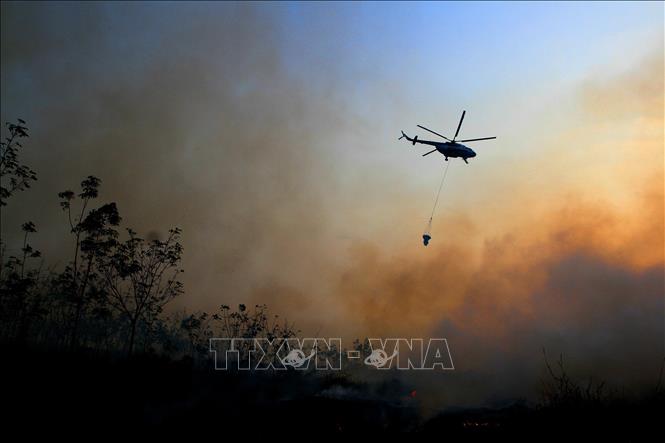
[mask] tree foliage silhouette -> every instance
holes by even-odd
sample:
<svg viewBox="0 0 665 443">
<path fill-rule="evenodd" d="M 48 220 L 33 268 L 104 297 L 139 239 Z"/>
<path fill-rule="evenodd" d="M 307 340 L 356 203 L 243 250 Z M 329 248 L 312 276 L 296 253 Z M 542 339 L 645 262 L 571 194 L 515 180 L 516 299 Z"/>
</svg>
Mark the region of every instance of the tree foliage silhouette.
<svg viewBox="0 0 665 443">
<path fill-rule="evenodd" d="M 81 319 L 86 309 L 90 307 L 92 303 L 98 300 L 101 289 L 99 272 L 95 265 L 98 258 L 109 253 L 118 236 L 116 229 L 121 220 L 115 203 L 109 203 L 95 209 L 89 209 L 90 202 L 98 197 L 101 180 L 93 176 L 89 176 L 80 183 L 81 191 L 78 195 L 81 201 L 80 208 L 74 214 L 73 203 L 76 197 L 74 191 L 68 190 L 58 193 L 61 208 L 67 213 L 68 221 L 74 240 L 74 251 L 72 260 L 59 279 L 59 283 L 73 307 L 73 311 L 70 321 L 70 345 L 74 346 L 78 345 L 78 338 Z"/>
<path fill-rule="evenodd" d="M 27 340 L 47 346 L 95 349 L 113 351 L 122 349 L 130 356 L 141 342 L 143 351 L 157 350 L 206 357 L 208 352 L 207 339 L 213 336 L 228 336 L 282 338 L 294 337 L 298 331 L 286 322 L 279 323 L 277 316 L 270 317 L 264 304 L 249 310 L 243 303 L 234 310 L 223 304 L 216 313 L 184 313 L 178 317 L 163 312 L 166 305 L 184 292 L 180 279 L 183 248 L 180 242 L 181 230 L 177 228 L 169 230 L 166 240 L 144 240 L 133 229 L 125 228 L 126 234 L 119 234 L 122 219 L 115 201 L 94 205 L 100 194 L 102 180 L 92 175 L 82 180 L 78 190 L 67 189 L 57 194 L 72 237 L 72 253 L 63 270 L 56 271 L 53 267 L 44 272 L 42 255 L 28 240 L 38 229 L 31 220 L 22 225 L 22 245 L 19 253 L 6 257 L 6 245 L 2 242 L 0 276 L 0 339 L 8 341 L 22 341 Z M 37 177 L 36 173 L 20 161 L 22 146 L 19 140 L 29 136 L 24 121 L 19 119 L 16 124 L 6 123 L 9 134 L 2 143 L 2 206 L 18 191 L 26 190 Z"/>
<path fill-rule="evenodd" d="M 182 254 L 182 246 L 179 242 L 181 230 L 177 228 L 170 230 L 166 241 L 154 240 L 148 242 L 137 236 L 135 232 L 128 228 L 129 239 L 123 242 L 112 241 L 108 243 L 109 247 L 106 253 L 97 255 L 98 266 L 102 274 L 106 299 L 129 323 L 129 333 L 126 346 L 128 354 L 133 353 L 137 327 L 141 322 L 148 326 L 153 324 L 165 305 L 183 292 L 183 285 L 178 279 L 179 273 L 184 272 L 179 267 Z"/>
<path fill-rule="evenodd" d="M 5 123 L 10 134 L 0 144 L 0 206 L 7 206 L 7 201 L 15 192 L 24 190 L 30 187 L 31 182 L 37 180 L 37 175 L 31 168 L 21 162 L 19 158 L 19 150 L 22 146 L 20 139 L 29 137 L 28 133 L 28 129 L 25 125 L 25 121 L 18 119 L 16 123 Z M 6 179 L 8 179 L 8 183 L 4 184 Z"/>
</svg>

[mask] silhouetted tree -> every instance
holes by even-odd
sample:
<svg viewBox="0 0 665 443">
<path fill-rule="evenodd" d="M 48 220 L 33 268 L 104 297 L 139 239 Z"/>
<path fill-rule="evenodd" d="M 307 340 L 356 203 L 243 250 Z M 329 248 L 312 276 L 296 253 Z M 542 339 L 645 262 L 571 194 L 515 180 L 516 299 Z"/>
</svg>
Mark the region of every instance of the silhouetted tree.
<svg viewBox="0 0 665 443">
<path fill-rule="evenodd" d="M 201 313 L 193 313 L 189 315 L 185 315 L 180 322 L 180 328 L 186 335 L 188 341 L 189 353 L 193 356 L 200 354 L 206 355 L 209 352 L 208 341 L 213 335 L 210 325 L 211 317 L 205 312 Z"/>
<path fill-rule="evenodd" d="M 60 205 L 63 210 L 67 212 L 69 225 L 74 238 L 74 253 L 71 263 L 65 270 L 59 280 L 60 284 L 73 306 L 70 331 L 70 344 L 74 346 L 78 344 L 80 325 L 84 311 L 95 301 L 101 301 L 100 277 L 95 265 L 99 258 L 108 254 L 116 243 L 118 234 L 115 229 L 119 224 L 121 219 L 115 203 L 109 203 L 95 209 L 88 209 L 91 200 L 98 197 L 101 180 L 93 176 L 88 176 L 81 184 L 81 192 L 77 195 L 81 200 L 80 208 L 75 216 L 73 212 L 72 203 L 76 196 L 72 190 L 63 191 L 58 194 L 61 200 Z"/>
<path fill-rule="evenodd" d="M 253 309 L 248 309 L 245 304 L 239 304 L 236 310 L 231 309 L 228 305 L 221 305 L 218 312 L 212 315 L 212 332 L 215 337 L 240 338 L 266 338 L 275 344 L 273 349 L 278 349 L 281 344 L 282 340 L 295 337 L 300 331 L 295 329 L 294 325 L 285 320 L 281 321 L 278 315 L 269 316 L 267 305 L 255 305 Z M 247 358 L 252 347 L 251 341 L 238 343 L 238 349 L 242 358 Z M 268 353 L 267 358 L 274 358 L 274 354 Z"/>
<path fill-rule="evenodd" d="M 243 304 L 239 304 L 237 310 L 233 310 L 227 305 L 221 305 L 218 312 L 212 315 L 215 332 L 219 337 L 227 337 L 248 338 L 265 337 L 271 340 L 274 338 L 287 338 L 294 337 L 299 331 L 295 330 L 293 325 L 289 325 L 287 321 L 283 321 L 280 325 L 278 314 L 271 317 L 268 314 L 268 309 L 266 305 L 255 305 L 254 309 L 250 310 Z"/>
<path fill-rule="evenodd" d="M 128 322 L 128 335 L 126 343 L 127 352 L 131 355 L 134 349 L 137 327 L 141 324 L 150 327 L 165 305 L 183 292 L 183 285 L 178 279 L 178 274 L 183 271 L 179 267 L 183 248 L 179 242 L 181 230 L 176 228 L 169 231 L 168 237 L 165 241 L 155 240 L 148 242 L 138 237 L 134 231 L 128 229 L 129 237 L 126 241 L 113 243 L 108 253 L 98 256 L 98 266 L 105 282 L 104 290 L 108 301 Z"/>
<path fill-rule="evenodd" d="M 26 222 L 21 226 L 24 233 L 23 244 L 21 250 L 21 256 L 10 256 L 0 271 L 0 310 L 5 334 L 15 338 L 19 341 L 24 341 L 31 324 L 39 310 L 40 298 L 37 289 L 39 279 L 40 269 L 27 270 L 26 265 L 29 259 L 38 258 L 42 255 L 28 243 L 29 234 L 37 232 L 33 222 Z"/>
<path fill-rule="evenodd" d="M 548 359 L 545 349 L 543 349 L 543 354 L 547 371 L 550 377 L 550 381 L 543 381 L 542 384 L 541 394 L 544 406 L 555 408 L 564 408 L 573 409 L 582 406 L 587 406 L 590 404 L 599 404 L 607 399 L 608 394 L 605 389 L 605 382 L 596 382 L 590 377 L 585 388 L 571 378 L 566 371 L 564 364 L 563 354 L 560 354 L 557 364 L 558 370 L 553 369 Z"/>
<path fill-rule="evenodd" d="M 40 252 L 34 249 L 28 242 L 28 236 L 37 231 L 33 222 L 29 221 L 21 225 L 24 236 L 20 256 L 11 256 L 5 261 L 6 244 L 0 240 L 0 257 L 2 265 L 0 269 L 0 313 L 4 327 L 4 333 L 22 341 L 27 333 L 33 316 L 38 310 L 38 298 L 35 293 L 38 281 L 39 271 L 26 269 L 28 259 L 37 258 L 41 256 Z M 0 144 L 0 208 L 7 205 L 7 200 L 16 192 L 29 188 L 31 183 L 37 179 L 36 173 L 28 166 L 20 162 L 19 155 L 22 145 L 19 140 L 28 137 L 28 129 L 22 119 L 18 119 L 16 124 L 7 122 L 6 124 L 9 134 Z"/>
<path fill-rule="evenodd" d="M 214 335 L 221 336 L 283 338 L 295 337 L 298 331 L 286 322 L 278 322 L 278 316 L 268 316 L 266 305 L 258 305 L 251 309 L 242 304 L 234 311 L 224 304 L 216 314 L 184 312 L 180 317 L 166 317 L 162 312 L 165 305 L 184 292 L 179 277 L 182 252 L 179 229 L 170 230 L 167 240 L 144 240 L 128 228 L 129 238 L 121 242 L 117 229 L 121 220 L 116 203 L 109 203 L 93 208 L 92 201 L 98 198 L 101 180 L 90 175 L 80 183 L 80 192 L 68 190 L 58 193 L 61 208 L 66 214 L 73 241 L 73 255 L 63 271 L 42 273 L 43 262 L 34 267 L 29 262 L 42 256 L 29 242 L 30 236 L 37 231 L 33 222 L 22 224 L 23 243 L 19 253 L 5 258 L 6 246 L 0 242 L 0 333 L 3 339 L 22 341 L 27 338 L 57 346 L 66 345 L 75 347 L 84 344 L 99 349 L 112 350 L 124 346 L 130 355 L 142 342 L 145 350 L 156 339 L 162 351 L 208 357 L 208 339 Z M 17 123 L 6 123 L 9 134 L 0 145 L 0 206 L 5 206 L 12 195 L 28 188 L 37 177 L 35 172 L 20 161 L 21 139 L 29 136 L 24 120 L 18 119 Z"/>
<path fill-rule="evenodd" d="M 19 139 L 28 137 L 28 130 L 24 121 L 19 118 L 16 124 L 7 122 L 6 125 L 9 131 L 9 136 L 4 141 L 0 142 L 0 207 L 6 205 L 9 198 L 17 191 L 21 191 L 30 187 L 31 182 L 37 180 L 36 174 L 31 168 L 26 165 L 21 163 L 19 159 L 19 150 L 22 146 Z M 5 185 L 5 179 L 10 180 Z"/>
</svg>

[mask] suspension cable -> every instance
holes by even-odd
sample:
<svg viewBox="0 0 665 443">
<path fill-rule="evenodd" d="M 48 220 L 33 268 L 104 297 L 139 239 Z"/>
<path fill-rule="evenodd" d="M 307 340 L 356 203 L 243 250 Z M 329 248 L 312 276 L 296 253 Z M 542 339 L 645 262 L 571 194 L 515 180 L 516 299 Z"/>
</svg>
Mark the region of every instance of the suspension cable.
<svg viewBox="0 0 665 443">
<path fill-rule="evenodd" d="M 451 162 L 447 162 L 446 166 L 443 173 L 439 188 L 438 189 L 436 196 L 434 205 L 431 214 L 428 225 L 428 230 L 430 230 L 431 229 L 433 217 L 437 207 L 441 191 Z"/>
</svg>

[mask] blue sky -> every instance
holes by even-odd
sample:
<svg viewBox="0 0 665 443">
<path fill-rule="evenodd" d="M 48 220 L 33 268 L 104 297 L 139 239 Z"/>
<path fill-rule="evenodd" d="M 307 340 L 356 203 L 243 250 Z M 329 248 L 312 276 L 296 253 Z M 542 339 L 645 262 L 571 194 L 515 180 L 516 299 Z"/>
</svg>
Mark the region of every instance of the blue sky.
<svg viewBox="0 0 665 443">
<path fill-rule="evenodd" d="M 590 67 L 616 58 L 629 64 L 635 52 L 639 54 L 644 38 L 662 36 L 663 4 L 658 2 L 646 3 L 615 2 L 515 3 L 490 2 L 478 3 L 417 3 L 303 4 L 276 5 L 272 7 L 280 17 L 286 42 L 286 59 L 296 70 L 312 68 L 307 64 L 330 55 L 344 57 L 337 66 L 340 71 L 351 73 L 355 70 L 376 70 L 382 75 L 406 76 L 423 80 L 427 86 L 447 85 L 455 91 L 462 75 L 466 87 L 482 93 L 490 92 L 499 85 L 516 81 L 538 82 L 552 77 L 560 80 L 580 78 Z M 326 68 L 335 69 L 335 58 L 327 60 Z"/>
</svg>

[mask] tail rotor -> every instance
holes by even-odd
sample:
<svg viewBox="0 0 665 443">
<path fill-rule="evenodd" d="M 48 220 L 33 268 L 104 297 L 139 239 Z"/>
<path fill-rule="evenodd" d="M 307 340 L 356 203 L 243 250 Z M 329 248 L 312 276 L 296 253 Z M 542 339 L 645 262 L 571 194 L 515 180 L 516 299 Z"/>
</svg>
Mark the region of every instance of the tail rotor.
<svg viewBox="0 0 665 443">
<path fill-rule="evenodd" d="M 404 138 L 409 141 L 414 145 L 418 142 L 418 137 L 417 135 L 413 138 L 408 137 L 402 130 L 401 133 L 402 135 L 397 139 L 400 140 L 403 138 Z"/>
</svg>

